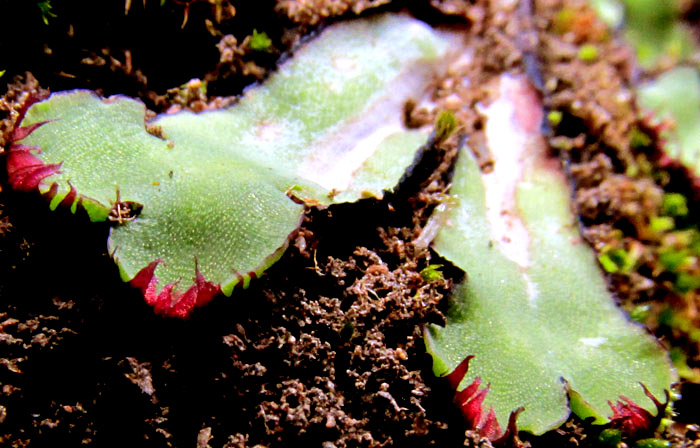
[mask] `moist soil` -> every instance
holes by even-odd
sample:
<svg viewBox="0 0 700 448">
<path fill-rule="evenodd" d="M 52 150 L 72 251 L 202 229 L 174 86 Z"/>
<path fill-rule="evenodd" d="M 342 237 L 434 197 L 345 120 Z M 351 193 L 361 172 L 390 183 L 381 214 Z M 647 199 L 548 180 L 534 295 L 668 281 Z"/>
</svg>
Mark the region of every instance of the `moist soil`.
<svg viewBox="0 0 700 448">
<path fill-rule="evenodd" d="M 118 446 L 276 447 L 491 446 L 466 428 L 446 381 L 433 376 L 421 334 L 428 323 L 443 324 L 450 290 L 465 274 L 428 251 L 416 251 L 412 244 L 446 190 L 459 139 L 455 136 L 428 150 L 396 191 L 382 199 L 309 210 L 283 258 L 246 290 L 237 290 L 231 298 L 219 297 L 185 321 L 155 317 L 139 291 L 120 281 L 117 269 L 105 248 L 109 228 L 63 210 L 49 212 L 46 201 L 37 195 L 11 191 L 2 172 L 0 204 L 0 439 L 6 446 Z M 261 80 L 298 45 L 326 24 L 380 11 L 406 9 L 428 22 L 463 26 L 476 45 L 474 65 L 456 68 L 437 85 L 434 98 L 438 106 L 454 110 L 462 131 L 479 147 L 483 125 L 473 106 L 486 94 L 479 86 L 503 71 L 525 72 L 539 89 L 548 108 L 565 111 L 562 124 L 546 131 L 570 169 L 585 235 L 598 250 L 621 228 L 630 239 L 638 236 L 632 217 L 658 212 L 658 198 L 668 186 L 651 177 L 632 180 L 620 176 L 637 155 L 630 152 L 628 129 L 638 121 L 636 113 L 607 100 L 630 84 L 631 54 L 615 40 L 604 41 L 598 67 L 583 64 L 570 54 L 571 37 L 551 32 L 556 12 L 564 6 L 592 14 L 581 1 L 540 1 L 507 11 L 484 1 L 337 1 L 184 2 L 132 1 L 126 15 L 124 1 L 51 1 L 52 10 L 42 16 L 38 1 L 0 1 L 0 15 L 8 19 L 0 30 L 1 67 L 9 87 L 1 105 L 3 145 L 24 97 L 31 91 L 88 88 L 105 95 L 122 94 L 140 98 L 154 114 L 186 108 L 197 111 L 232 104 L 245 86 Z M 693 404 L 699 388 L 691 383 L 683 386 L 675 429 L 662 435 L 676 446 L 693 446 L 700 415 Z M 599 430 L 573 418 L 559 429 L 539 438 L 520 434 L 532 446 L 595 446 Z M 621 304 L 658 303 L 668 297 L 663 286 L 643 289 L 630 277 L 610 279 Z M 434 111 L 406 105 L 406 124 L 417 125 L 434 120 Z M 581 28 L 573 34 L 579 42 L 600 41 L 600 24 L 588 17 L 595 26 Z M 272 43 L 264 52 L 250 47 L 254 30 L 267 33 Z M 442 279 L 427 281 L 420 271 L 434 263 L 444 264 Z M 676 181 L 673 188 L 691 193 L 688 182 Z M 480 153 L 482 168 L 489 169 L 488 153 Z M 689 342 L 685 347 L 691 358 L 698 353 Z M 615 193 L 626 180 L 626 197 Z M 660 336 L 677 339 L 652 325 Z"/>
</svg>

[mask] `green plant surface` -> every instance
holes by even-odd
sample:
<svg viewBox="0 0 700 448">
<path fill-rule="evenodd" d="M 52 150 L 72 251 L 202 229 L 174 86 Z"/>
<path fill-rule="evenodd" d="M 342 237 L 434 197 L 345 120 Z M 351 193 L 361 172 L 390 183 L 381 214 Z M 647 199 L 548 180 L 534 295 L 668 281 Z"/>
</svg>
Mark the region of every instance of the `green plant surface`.
<svg viewBox="0 0 700 448">
<path fill-rule="evenodd" d="M 560 425 L 568 416 L 567 388 L 571 390 L 572 406 L 580 417 L 594 416 L 596 423 L 606 423 L 612 414 L 607 403 L 624 395 L 655 414 L 657 408 L 645 395 L 641 382 L 656 396 L 661 398 L 675 377 L 664 349 L 642 328 L 631 322 L 615 305 L 595 256 L 579 234 L 577 222 L 571 210 L 570 187 L 557 160 L 548 154 L 540 133 L 540 125 L 544 115 L 533 91 L 524 79 L 504 75 L 499 82 L 499 96 L 482 109 L 487 121 L 485 130 L 488 146 L 494 160 L 494 171 L 483 175 L 474 156 L 465 147 L 459 156 L 450 193 L 454 205 L 447 209 L 448 217 L 435 218 L 447 223 L 441 227 L 433 246 L 438 253 L 466 272 L 467 279 L 455 289 L 445 328 L 433 325 L 426 330 L 426 344 L 433 357 L 435 374 L 443 376 L 451 372 L 467 357 L 473 356 L 460 389 L 480 378 L 489 388 L 480 411 L 483 415 L 492 407 L 501 428 L 505 426 L 511 412 L 523 405 L 524 410 L 517 420 L 519 429 L 541 434 Z"/>
<path fill-rule="evenodd" d="M 700 175 L 700 110 L 700 78 L 696 68 L 678 65 L 686 62 L 699 48 L 691 32 L 682 21 L 680 1 L 672 0 L 591 0 L 592 5 L 601 19 L 614 26 L 623 26 L 624 38 L 634 47 L 638 64 L 652 75 L 650 80 L 638 86 L 636 91 L 639 103 L 647 112 L 651 112 L 655 125 L 662 120 L 668 120 L 673 126 L 661 126 L 665 140 L 664 151 L 673 159 L 677 160 L 694 172 L 695 177 Z M 617 8 L 624 7 L 624 21 L 620 20 L 613 24 L 608 20 L 609 12 Z M 646 143 L 637 141 L 641 146 Z M 659 71 L 663 72 L 656 76 Z"/>
<path fill-rule="evenodd" d="M 693 53 L 695 46 L 694 39 L 690 31 L 681 24 L 679 18 L 680 14 L 678 2 L 667 0 L 625 0 L 626 26 L 625 37 L 635 48 L 640 65 L 646 69 L 650 69 L 664 60 L 677 61 L 685 59 Z"/>
<path fill-rule="evenodd" d="M 400 120 L 403 103 L 409 98 L 420 100 L 436 73 L 442 69 L 456 37 L 433 29 L 405 15 L 383 15 L 375 18 L 336 24 L 296 52 L 266 84 L 249 89 L 237 104 L 225 110 L 158 116 L 149 126 L 150 133 L 144 128 L 144 105 L 124 97 L 101 99 L 86 90 L 60 93 L 30 107 L 20 129 L 32 130 L 16 142 L 7 163 L 11 184 L 24 190 L 36 183 L 41 192 L 51 197 L 51 209 L 62 203 L 76 210 L 80 204 L 94 221 L 114 220 L 108 244 L 125 281 L 133 281 L 145 291 L 147 301 L 171 302 L 159 305 L 167 315 L 185 291 L 219 288 L 229 296 L 236 285 L 246 284 L 277 260 L 287 245 L 288 237 L 298 226 L 305 206 L 327 205 L 370 197 L 379 197 L 395 186 L 427 138 L 428 130 L 406 130 Z M 154 290 L 153 276 L 161 287 Z M 28 147 L 36 148 L 31 156 Z"/>
<path fill-rule="evenodd" d="M 700 76 L 695 68 L 687 67 L 678 67 L 661 75 L 656 79 L 642 85 L 637 90 L 639 103 L 644 108 L 653 112 L 656 120 L 670 120 L 673 126 L 664 130 L 663 136 L 666 140 L 664 147 L 665 152 L 671 157 L 678 160 L 692 171 L 696 176 L 700 176 L 700 106 Z"/>
<path fill-rule="evenodd" d="M 640 65 L 646 70 L 651 70 L 663 66 L 667 67 L 690 57 L 696 49 L 695 40 L 691 31 L 680 22 L 680 2 L 676 0 L 589 0 L 601 19 L 610 26 L 615 27 L 622 25 L 625 38 L 634 48 Z"/>
</svg>

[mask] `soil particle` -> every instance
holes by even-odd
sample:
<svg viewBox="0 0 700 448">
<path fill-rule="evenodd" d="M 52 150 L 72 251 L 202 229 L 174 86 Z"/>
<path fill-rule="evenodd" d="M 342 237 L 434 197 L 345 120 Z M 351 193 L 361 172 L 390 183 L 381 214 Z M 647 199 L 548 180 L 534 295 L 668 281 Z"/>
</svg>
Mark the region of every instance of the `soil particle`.
<svg viewBox="0 0 700 448">
<path fill-rule="evenodd" d="M 477 2 L 466 0 L 431 0 L 430 5 L 445 15 L 452 16 L 457 16 L 465 18 L 474 23 L 482 23 L 484 16 L 484 10 L 482 6 L 473 4 Z"/>
<path fill-rule="evenodd" d="M 596 186 L 578 190 L 576 199 L 580 215 L 585 218 L 594 219 L 600 219 L 604 216 L 614 221 L 624 218 L 631 222 L 635 228 L 641 230 L 649 224 L 643 221 L 646 214 L 657 212 L 661 207 L 663 196 L 663 190 L 656 186 L 651 179 L 645 179 L 633 180 L 624 175 L 607 172 L 605 177 Z"/>
<path fill-rule="evenodd" d="M 5 216 L 3 216 L 0 220 L 0 237 L 4 237 L 12 228 L 12 225 L 9 221 L 9 217 Z M 2 214 L 2 210 L 0 208 L 0 215 Z"/>
<path fill-rule="evenodd" d="M 354 14 L 358 15 L 366 10 L 390 3 L 392 0 L 278 0 L 275 9 L 285 15 L 292 21 L 299 24 L 313 26 L 329 18 L 343 15 L 350 11 Z"/>
<path fill-rule="evenodd" d="M 211 434 L 211 427 L 205 427 L 198 433 L 197 438 L 197 448 L 211 448 L 211 445 L 209 445 L 209 441 L 213 438 Z"/>
<path fill-rule="evenodd" d="M 251 36 L 248 36 L 239 44 L 235 36 L 230 34 L 222 37 L 220 41 L 216 46 L 220 53 L 219 64 L 217 68 L 218 73 L 221 74 L 223 67 L 226 67 L 225 76 L 233 74 L 239 74 L 245 76 L 253 76 L 259 80 L 263 78 L 267 73 L 266 69 L 257 65 L 254 61 L 245 59 L 250 59 L 250 55 L 256 51 L 250 47 L 250 42 Z"/>
<path fill-rule="evenodd" d="M 421 341 L 421 328 L 414 323 L 422 320 L 443 296 L 434 284 L 432 291 L 417 291 L 422 279 L 413 272 L 409 275 L 402 267 L 391 271 L 378 253 L 361 247 L 346 259 L 330 257 L 326 263 L 309 272 L 322 277 L 329 275 L 341 281 L 355 278 L 340 297 L 310 296 L 300 290 L 294 300 L 281 302 L 279 294 L 267 293 L 267 299 L 275 312 L 285 324 L 272 326 L 269 330 L 242 324 L 235 333 L 224 336 L 224 343 L 231 348 L 233 364 L 243 378 L 265 380 L 273 372 L 304 370 L 306 374 L 300 377 L 295 375 L 258 386 L 257 393 L 268 398 L 258 405 L 255 416 L 267 436 L 325 434 L 327 446 L 384 446 L 392 440 L 385 432 L 386 421 L 406 427 L 406 437 L 425 436 L 430 428 L 445 428 L 428 420 L 420 401 L 431 390 L 425 384 L 420 371 L 408 368 L 406 363 L 420 358 L 416 341 Z M 246 361 L 247 357 L 264 358 L 264 352 L 280 353 L 271 357 L 281 358 L 281 370 Z M 420 313 L 411 312 L 410 307 L 402 311 L 404 298 L 410 292 L 425 303 Z M 414 329 L 407 337 L 401 328 L 406 324 Z M 239 444 L 241 440 L 234 435 L 229 438 Z M 386 334 L 392 335 L 388 342 Z"/>
<path fill-rule="evenodd" d="M 127 357 L 126 360 L 131 371 L 131 373 L 124 374 L 125 377 L 135 385 L 139 387 L 141 391 L 151 397 L 152 402 L 157 404 L 157 400 L 155 396 L 155 390 L 151 375 L 151 367 L 150 363 L 139 363 L 138 360 L 132 357 Z"/>
<path fill-rule="evenodd" d="M 123 50 L 123 59 L 113 56 L 109 48 L 103 48 L 97 53 L 91 52 L 91 54 L 80 61 L 81 65 L 100 67 L 106 66 L 112 72 L 118 72 L 130 78 L 134 79 L 136 83 L 141 89 L 145 91 L 148 84 L 147 78 L 140 69 L 134 69 L 132 61 L 132 55 L 130 50 Z"/>
</svg>

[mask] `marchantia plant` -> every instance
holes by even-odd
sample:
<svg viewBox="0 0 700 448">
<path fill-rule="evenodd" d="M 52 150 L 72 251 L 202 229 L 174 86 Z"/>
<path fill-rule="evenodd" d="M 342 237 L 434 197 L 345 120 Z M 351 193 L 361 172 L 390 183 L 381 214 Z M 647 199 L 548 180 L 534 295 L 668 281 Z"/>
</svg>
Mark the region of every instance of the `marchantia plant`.
<svg viewBox="0 0 700 448">
<path fill-rule="evenodd" d="M 301 49 L 268 82 L 248 90 L 240 101 L 230 109 L 194 114 L 187 112 L 161 116 L 148 125 L 153 135 L 144 128 L 144 105 L 122 96 L 102 100 L 89 91 L 60 92 L 30 108 L 15 131 L 7 162 L 10 183 L 16 190 L 37 190 L 51 198 L 51 206 L 83 207 L 92 221 L 114 221 L 107 246 L 120 267 L 122 279 L 143 290 L 147 302 L 161 315 L 187 317 L 195 306 L 206 304 L 218 291 L 230 296 L 236 285 L 245 287 L 278 259 L 288 244 L 288 236 L 299 226 L 304 206 L 327 205 L 371 196 L 381 197 L 383 191 L 394 187 L 428 138 L 426 130 L 407 130 L 400 121 L 403 104 L 409 98 L 420 100 L 437 71 L 444 67 L 456 36 L 431 30 L 427 25 L 405 16 L 387 15 L 374 19 L 343 23 L 330 28 Z"/>
<path fill-rule="evenodd" d="M 108 245 L 124 279 L 140 289 L 159 315 L 185 317 L 220 292 L 230 296 L 237 285 L 245 286 L 282 256 L 290 235 L 299 225 L 304 207 L 323 206 L 375 196 L 395 186 L 427 138 L 425 130 L 405 130 L 400 118 L 405 100 L 420 99 L 430 82 L 462 48 L 459 35 L 435 30 L 407 16 L 390 14 L 334 25 L 297 52 L 266 84 L 249 89 L 237 104 L 226 110 L 160 116 L 144 128 L 144 105 L 120 96 L 104 100 L 87 91 L 58 93 L 28 109 L 15 130 L 8 158 L 9 181 L 16 190 L 37 190 L 51 199 L 50 207 L 84 208 L 91 220 L 114 222 Z M 543 110 L 526 79 L 505 74 L 491 81 L 497 94 L 483 112 L 487 120 L 487 142 L 494 157 L 494 172 L 483 175 L 466 145 L 461 151 L 448 207 L 435 217 L 439 230 L 433 249 L 467 273 L 467 280 L 456 289 L 445 328 L 430 326 L 426 339 L 437 375 L 446 375 L 460 367 L 450 379 L 455 386 L 467 375 L 457 398 L 466 420 L 487 438 L 500 438 L 510 414 L 517 415 L 519 428 L 537 434 L 558 427 L 570 413 L 570 404 L 582 418 L 591 417 L 598 423 L 632 416 L 647 421 L 664 409 L 648 397 L 663 397 L 674 379 L 665 351 L 641 328 L 629 322 L 614 305 L 595 257 L 580 237 L 569 204 L 569 185 L 556 160 L 548 156 L 539 133 Z"/>
<path fill-rule="evenodd" d="M 675 378 L 664 350 L 642 328 L 630 322 L 615 305 L 593 252 L 582 239 L 570 205 L 570 186 L 557 159 L 549 154 L 540 130 L 544 111 L 527 78 L 504 75 L 490 81 L 495 93 L 489 105 L 480 109 L 486 120 L 485 137 L 494 162 L 492 171 L 483 175 L 468 147 L 461 152 L 454 176 L 451 205 L 432 218 L 442 223 L 433 246 L 437 252 L 465 271 L 469 277 L 455 290 L 446 327 L 430 326 L 426 336 L 428 350 L 433 356 L 436 375 L 450 375 L 455 388 L 467 374 L 457 398 L 465 418 L 485 437 L 500 438 L 511 413 L 516 412 L 518 428 L 538 435 L 559 426 L 569 417 L 570 407 L 583 419 L 590 417 L 599 424 L 618 419 L 622 412 L 611 403 L 621 395 L 661 418 L 659 406 L 645 394 L 662 399 Z"/>
</svg>

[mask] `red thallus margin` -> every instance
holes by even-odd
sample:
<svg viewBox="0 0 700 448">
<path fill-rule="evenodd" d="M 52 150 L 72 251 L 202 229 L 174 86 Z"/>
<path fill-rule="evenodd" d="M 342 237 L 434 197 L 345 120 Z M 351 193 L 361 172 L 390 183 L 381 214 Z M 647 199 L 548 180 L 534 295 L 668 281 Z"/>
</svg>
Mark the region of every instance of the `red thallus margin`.
<svg viewBox="0 0 700 448">
<path fill-rule="evenodd" d="M 479 435 L 492 441 L 493 446 L 517 446 L 512 443 L 517 435 L 517 417 L 525 408 L 520 407 L 511 412 L 506 430 L 502 431 L 496 417 L 493 407 L 489 409 L 488 413 L 485 413 L 482 404 L 489 390 L 489 385 L 483 389 L 479 389 L 481 382 L 481 377 L 476 377 L 472 383 L 460 391 L 456 390 L 468 371 L 469 363 L 474 356 L 470 355 L 466 358 L 446 377 L 450 385 L 455 391 L 455 400 L 469 426 L 477 431 Z"/>
<path fill-rule="evenodd" d="M 19 142 L 27 137 L 38 128 L 50 121 L 45 121 L 26 126 L 19 127 L 29 108 L 34 104 L 47 98 L 48 94 L 31 93 L 21 107 L 14 127 L 9 136 L 10 143 L 7 160 L 8 181 L 13 189 L 26 192 L 37 190 L 44 179 L 60 172 L 62 162 L 57 164 L 47 164 L 35 155 L 42 152 L 41 148 L 24 145 Z M 175 291 L 178 282 L 165 285 L 160 293 L 156 293 L 158 280 L 155 274 L 155 269 L 163 260 L 157 259 L 139 271 L 129 284 L 138 288 L 143 292 L 146 303 L 153 307 L 156 314 L 168 317 L 188 318 L 194 308 L 205 305 L 221 292 L 220 285 L 207 281 L 199 270 L 196 262 L 194 284 L 183 295 Z M 71 206 L 78 197 L 79 205 L 83 195 L 79 197 L 77 192 L 73 186 L 61 202 L 60 206 Z M 44 195 L 50 200 L 57 194 L 58 186 L 54 181 Z M 258 275 L 251 275 L 252 279 Z"/>
<path fill-rule="evenodd" d="M 660 424 L 670 400 L 669 390 L 665 390 L 666 400 L 663 404 L 651 393 L 645 385 L 640 383 L 646 396 L 651 400 L 657 408 L 657 412 L 656 416 L 652 416 L 650 412 L 636 404 L 635 402 L 622 395 L 615 405 L 608 400 L 608 404 L 613 412 L 610 423 L 611 427 L 620 429 L 623 432 L 633 438 L 637 438 L 640 436 L 650 436 Z"/>
<path fill-rule="evenodd" d="M 455 400 L 469 426 L 477 431 L 479 435 L 492 441 L 493 446 L 516 446 L 513 441 L 517 434 L 517 416 L 525 409 L 521 406 L 510 414 L 508 425 L 505 432 L 500 429 L 492 406 L 486 414 L 482 406 L 490 386 L 480 390 L 481 378 L 477 377 L 461 391 L 456 390 L 468 371 L 469 363 L 475 355 L 469 355 L 450 373 L 446 377 L 451 387 L 455 392 Z M 614 414 L 610 418 L 610 427 L 619 429 L 624 433 L 635 439 L 646 436 L 651 436 L 660 424 L 670 400 L 669 390 L 665 390 L 666 400 L 662 403 L 651 393 L 645 385 L 640 383 L 646 396 L 653 402 L 657 409 L 655 416 L 625 396 L 621 396 L 617 403 L 607 402 Z"/>
<path fill-rule="evenodd" d="M 196 275 L 194 279 L 195 284 L 188 289 L 184 294 L 178 294 L 174 289 L 178 282 L 165 285 L 157 295 L 157 286 L 158 280 L 154 273 L 158 264 L 164 261 L 159 259 L 152 262 L 146 267 L 140 270 L 130 282 L 131 285 L 142 290 L 146 303 L 153 307 L 156 314 L 168 317 L 188 318 L 195 307 L 203 306 L 207 304 L 217 295 L 221 293 L 220 286 L 206 280 L 199 270 L 196 262 L 195 267 Z"/>
<path fill-rule="evenodd" d="M 17 142 L 24 139 L 41 126 L 47 123 L 47 121 L 36 123 L 28 126 L 18 127 L 30 106 L 46 98 L 48 94 L 31 93 L 25 100 L 21 107 L 13 129 L 10 134 L 9 139 L 10 145 L 8 150 L 7 163 L 8 180 L 13 189 L 28 192 L 37 189 L 44 179 L 59 172 L 62 164 L 46 164 L 33 154 L 42 152 L 40 148 L 27 146 Z"/>
</svg>

